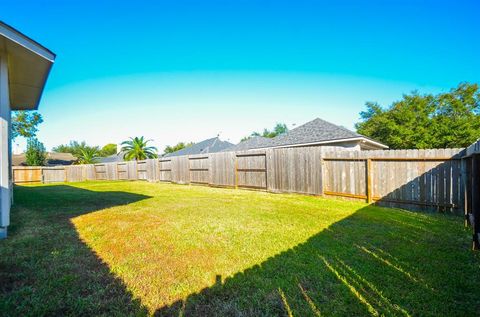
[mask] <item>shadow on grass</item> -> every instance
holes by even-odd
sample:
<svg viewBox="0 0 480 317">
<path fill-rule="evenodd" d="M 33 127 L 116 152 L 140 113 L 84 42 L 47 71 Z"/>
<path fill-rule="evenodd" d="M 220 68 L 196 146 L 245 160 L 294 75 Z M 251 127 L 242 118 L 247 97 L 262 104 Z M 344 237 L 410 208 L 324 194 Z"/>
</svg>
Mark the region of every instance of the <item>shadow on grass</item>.
<svg viewBox="0 0 480 317">
<path fill-rule="evenodd" d="M 156 316 L 304 316 L 337 315 L 344 316 L 383 315 L 462 316 L 475 315 L 480 310 L 480 303 L 476 289 L 480 281 L 479 256 L 468 251 L 468 231 L 461 229 L 461 218 L 442 215 L 428 215 L 372 206 L 359 209 L 353 215 L 338 222 L 299 245 L 268 259 L 260 264 L 223 280 L 219 275 L 215 284 L 182 300 L 156 310 Z"/>
<path fill-rule="evenodd" d="M 81 241 L 70 219 L 80 215 L 111 207 L 133 203 L 151 197 L 127 192 L 98 192 L 65 185 L 51 185 L 53 186 L 29 187 L 16 186 L 14 191 L 17 204 L 12 207 L 12 224 L 9 228 L 9 239 L 0 242 L 0 315 L 16 316 L 105 315 L 145 315 L 147 312 L 138 299 L 134 299 L 121 280 L 111 273 L 109 269 L 85 243 Z"/>
</svg>

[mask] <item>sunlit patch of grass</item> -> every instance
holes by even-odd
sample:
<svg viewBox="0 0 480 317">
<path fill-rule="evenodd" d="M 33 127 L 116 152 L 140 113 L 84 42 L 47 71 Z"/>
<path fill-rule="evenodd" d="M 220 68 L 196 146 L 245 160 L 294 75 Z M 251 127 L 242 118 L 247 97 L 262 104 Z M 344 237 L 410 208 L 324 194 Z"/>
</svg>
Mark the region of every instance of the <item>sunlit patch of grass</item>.
<svg viewBox="0 0 480 317">
<path fill-rule="evenodd" d="M 338 209 L 338 203 L 312 197 L 285 195 L 275 195 L 259 192 L 159 184 L 152 189 L 150 184 L 138 184 L 138 191 L 153 197 L 130 205 L 114 207 L 78 216 L 72 220 L 81 238 L 110 268 L 114 273 L 121 277 L 134 295 L 153 311 L 214 284 L 216 276 L 228 277 L 245 270 L 297 245 L 330 225 L 352 214 L 363 205 L 356 203 L 344 203 L 346 208 Z"/>
<path fill-rule="evenodd" d="M 435 214 L 424 214 L 371 206 L 362 203 L 305 196 L 272 194 L 260 192 L 140 182 L 88 182 L 73 184 L 46 185 L 16 188 L 10 239 L 0 242 L 0 311 L 9 315 L 97 315 L 240 316 L 400 315 L 471 315 L 480 308 L 476 290 L 480 280 L 480 260 L 478 254 L 469 251 L 469 232 L 462 227 L 462 218 Z"/>
</svg>

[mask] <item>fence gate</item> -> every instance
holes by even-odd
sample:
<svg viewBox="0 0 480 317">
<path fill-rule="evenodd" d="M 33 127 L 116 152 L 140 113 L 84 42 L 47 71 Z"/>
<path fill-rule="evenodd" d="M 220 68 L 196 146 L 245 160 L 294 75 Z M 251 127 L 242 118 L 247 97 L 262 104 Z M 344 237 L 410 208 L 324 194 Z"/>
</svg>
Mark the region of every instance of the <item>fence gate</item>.
<svg viewBox="0 0 480 317">
<path fill-rule="evenodd" d="M 235 175 L 235 186 L 238 187 L 260 189 L 267 189 L 267 162 L 265 153 L 247 153 L 243 154 L 236 154 Z"/>
</svg>

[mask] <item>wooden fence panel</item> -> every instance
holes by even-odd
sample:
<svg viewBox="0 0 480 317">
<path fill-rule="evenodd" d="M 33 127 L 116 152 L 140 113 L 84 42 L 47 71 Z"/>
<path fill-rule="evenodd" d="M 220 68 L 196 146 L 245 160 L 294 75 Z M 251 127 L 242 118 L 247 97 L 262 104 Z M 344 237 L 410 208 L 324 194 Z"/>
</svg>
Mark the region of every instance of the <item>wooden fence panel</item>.
<svg viewBox="0 0 480 317">
<path fill-rule="evenodd" d="M 145 161 L 137 161 L 137 179 L 140 180 L 147 180 L 147 162 Z"/>
<path fill-rule="evenodd" d="M 266 152 L 265 151 L 261 152 L 252 152 L 240 153 L 236 155 L 236 186 L 241 187 L 259 189 L 267 189 L 267 167 Z"/>
<path fill-rule="evenodd" d="M 309 148 L 289 148 L 271 149 L 267 150 L 267 164 L 268 190 L 275 192 L 290 192 L 321 195 L 322 191 L 322 170 L 321 155 L 322 149 L 319 147 L 313 147 Z"/>
<path fill-rule="evenodd" d="M 159 181 L 166 181 L 171 182 L 172 180 L 172 166 L 171 159 L 160 159 L 159 162 L 158 166 L 159 174 Z"/>
<path fill-rule="evenodd" d="M 84 172 L 84 166 L 82 165 L 72 165 L 70 166 L 66 166 L 65 169 L 65 175 L 64 180 L 67 182 L 79 182 L 84 180 L 84 176 L 83 178 Z"/>
<path fill-rule="evenodd" d="M 172 182 L 178 183 L 181 184 L 188 184 L 190 180 L 189 169 L 189 163 L 188 156 L 176 156 L 171 158 L 171 166 Z"/>
<path fill-rule="evenodd" d="M 117 163 L 105 163 L 105 176 L 106 180 L 118 180 Z"/>
<path fill-rule="evenodd" d="M 127 174 L 128 180 L 136 180 L 138 179 L 137 168 L 137 162 L 135 161 L 127 161 L 126 164 Z"/>
<path fill-rule="evenodd" d="M 120 180 L 128 180 L 128 170 L 127 163 L 125 162 L 121 162 L 117 163 L 117 179 Z"/>
<path fill-rule="evenodd" d="M 323 184 L 323 190 L 324 194 L 342 196 L 363 199 L 367 199 L 366 184 L 367 180 L 366 175 L 366 160 L 356 160 L 352 158 L 351 160 L 336 160 L 324 159 Z"/>
<path fill-rule="evenodd" d="M 42 167 L 26 166 L 27 167 L 19 166 L 18 167 L 14 167 L 12 174 L 13 182 L 17 184 L 34 183 L 38 183 L 42 182 Z"/>
<path fill-rule="evenodd" d="M 235 187 L 235 166 L 236 156 L 235 152 L 222 152 L 218 153 L 210 154 L 210 167 L 209 165 L 210 173 L 210 184 L 214 186 L 227 187 Z"/>
<path fill-rule="evenodd" d="M 463 149 L 438 149 L 434 150 L 399 150 L 326 153 L 324 157 L 324 184 L 325 194 L 356 198 L 369 199 L 384 205 L 395 207 L 460 212 L 463 208 L 464 200 L 460 157 L 464 154 Z M 367 196 L 369 189 L 371 198 Z M 356 182 L 353 187 L 351 181 Z"/>
<path fill-rule="evenodd" d="M 95 172 L 95 168 L 94 164 L 89 164 L 87 165 L 83 165 L 84 169 L 84 180 L 95 180 L 96 178 Z"/>
<path fill-rule="evenodd" d="M 189 182 L 196 184 L 209 184 L 210 182 L 209 168 L 210 164 L 208 155 L 199 155 L 195 156 L 188 156 L 189 164 Z"/>
<path fill-rule="evenodd" d="M 96 180 L 106 180 L 107 178 L 106 172 L 106 168 L 105 164 L 94 164 L 95 174 Z"/>
<path fill-rule="evenodd" d="M 64 182 L 67 181 L 66 169 L 62 166 L 58 167 L 44 167 L 42 168 L 43 176 L 43 182 L 46 183 Z"/>
<path fill-rule="evenodd" d="M 158 172 L 158 167 L 159 161 L 156 159 L 147 159 L 146 162 L 146 180 L 150 182 L 155 182 L 159 181 L 158 175 L 157 170 Z"/>
</svg>

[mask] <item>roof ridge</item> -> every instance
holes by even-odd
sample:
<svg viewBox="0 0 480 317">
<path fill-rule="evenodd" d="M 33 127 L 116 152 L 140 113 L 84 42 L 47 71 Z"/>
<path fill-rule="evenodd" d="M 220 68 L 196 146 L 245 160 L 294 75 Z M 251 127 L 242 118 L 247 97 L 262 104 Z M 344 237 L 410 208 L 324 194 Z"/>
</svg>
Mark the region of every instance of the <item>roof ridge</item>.
<svg viewBox="0 0 480 317">
<path fill-rule="evenodd" d="M 317 118 L 313 120 L 317 120 L 317 119 L 334 126 L 341 129 L 346 130 L 346 131 L 354 133 L 360 136 L 362 136 L 356 132 L 349 129 L 343 126 L 332 123 L 321 118 L 317 117 Z"/>
</svg>

